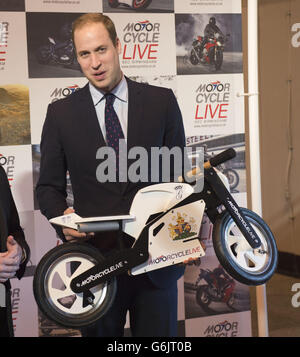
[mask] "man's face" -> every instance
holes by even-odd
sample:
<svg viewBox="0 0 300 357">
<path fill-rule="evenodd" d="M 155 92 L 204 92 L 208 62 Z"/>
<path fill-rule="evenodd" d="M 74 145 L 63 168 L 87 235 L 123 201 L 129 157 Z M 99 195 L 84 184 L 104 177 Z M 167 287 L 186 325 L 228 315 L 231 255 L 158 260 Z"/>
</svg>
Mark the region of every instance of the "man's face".
<svg viewBox="0 0 300 357">
<path fill-rule="evenodd" d="M 105 26 L 101 23 L 92 23 L 84 25 L 82 28 L 75 30 L 74 36 L 74 40 L 78 62 L 79 63 L 84 74 L 91 83 L 97 88 L 103 91 L 108 92 L 112 90 L 120 81 L 122 77 L 122 73 L 119 61 L 119 55 L 121 52 L 121 45 L 118 38 L 116 45 L 114 45 Z"/>
</svg>

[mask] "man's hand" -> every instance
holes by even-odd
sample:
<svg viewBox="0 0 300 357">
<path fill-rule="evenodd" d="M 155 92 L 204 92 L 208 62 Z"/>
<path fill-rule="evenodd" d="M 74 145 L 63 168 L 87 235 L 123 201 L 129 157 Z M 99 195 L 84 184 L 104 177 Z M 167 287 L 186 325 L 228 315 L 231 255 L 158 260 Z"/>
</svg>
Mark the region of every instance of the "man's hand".
<svg viewBox="0 0 300 357">
<path fill-rule="evenodd" d="M 73 229 L 69 228 L 63 228 L 63 232 L 67 241 L 81 240 L 84 238 L 89 238 L 95 234 L 91 232 L 87 234 L 85 233 L 81 233 Z M 71 208 L 67 208 L 64 212 L 64 216 L 65 215 L 76 212 L 75 211 L 75 210 Z"/>
<path fill-rule="evenodd" d="M 19 245 L 14 239 L 13 236 L 8 236 L 7 241 L 7 250 L 6 252 L 0 253 L 0 283 L 2 283 L 9 279 L 14 277 L 19 268 L 22 257 L 22 249 Z"/>
</svg>

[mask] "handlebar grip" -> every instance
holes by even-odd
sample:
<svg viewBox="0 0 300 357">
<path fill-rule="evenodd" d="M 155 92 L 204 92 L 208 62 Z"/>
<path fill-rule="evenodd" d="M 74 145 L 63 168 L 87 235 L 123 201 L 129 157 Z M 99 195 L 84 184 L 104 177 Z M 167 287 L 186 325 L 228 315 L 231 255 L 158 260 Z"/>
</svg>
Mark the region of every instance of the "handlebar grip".
<svg viewBox="0 0 300 357">
<path fill-rule="evenodd" d="M 213 157 L 208 161 L 204 163 L 204 169 L 208 169 L 211 167 L 215 167 L 226 161 L 230 160 L 236 156 L 236 151 L 232 148 L 230 148 Z M 201 172 L 200 168 L 197 167 L 186 173 L 186 177 L 190 178 L 197 175 Z M 182 176 L 178 178 L 179 183 L 180 182 L 184 182 L 184 180 Z"/>
<path fill-rule="evenodd" d="M 185 177 L 189 178 L 196 177 L 196 175 L 200 174 L 201 172 L 200 168 L 198 167 L 196 167 L 191 170 L 185 173 Z M 178 177 L 178 182 L 182 183 L 186 181 L 184 180 L 183 176 L 179 176 L 181 177 Z"/>
<path fill-rule="evenodd" d="M 236 151 L 232 148 L 230 148 L 213 157 L 209 160 L 211 166 L 215 167 L 219 165 L 224 162 L 234 158 L 236 155 Z"/>
</svg>

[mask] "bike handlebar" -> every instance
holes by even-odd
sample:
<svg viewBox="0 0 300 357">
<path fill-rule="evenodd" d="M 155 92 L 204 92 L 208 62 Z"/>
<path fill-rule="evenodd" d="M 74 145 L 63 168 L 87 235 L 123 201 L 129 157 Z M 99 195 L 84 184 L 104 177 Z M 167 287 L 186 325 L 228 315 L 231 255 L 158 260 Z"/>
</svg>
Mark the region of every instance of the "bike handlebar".
<svg viewBox="0 0 300 357">
<path fill-rule="evenodd" d="M 207 160 L 204 164 L 204 169 L 208 169 L 212 167 L 216 167 L 224 162 L 234 158 L 236 155 L 236 151 L 232 148 L 230 148 L 213 157 L 208 161 Z M 197 175 L 201 173 L 201 171 L 199 167 L 195 167 L 190 171 L 185 174 L 186 176 L 190 178 Z M 178 179 L 179 182 L 184 182 L 184 178 L 180 177 Z"/>
<path fill-rule="evenodd" d="M 224 162 L 234 158 L 236 155 L 236 151 L 232 148 L 230 148 L 213 157 L 208 161 L 204 163 L 204 168 L 206 169 L 211 167 L 215 167 L 219 165 Z"/>
</svg>

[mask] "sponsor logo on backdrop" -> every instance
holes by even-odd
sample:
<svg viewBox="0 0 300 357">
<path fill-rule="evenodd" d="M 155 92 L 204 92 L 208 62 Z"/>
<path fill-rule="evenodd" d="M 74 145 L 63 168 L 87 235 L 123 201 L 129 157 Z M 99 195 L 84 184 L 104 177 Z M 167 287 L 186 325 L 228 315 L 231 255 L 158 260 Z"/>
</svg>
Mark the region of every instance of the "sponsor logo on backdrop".
<svg viewBox="0 0 300 357">
<path fill-rule="evenodd" d="M 208 325 L 206 329 L 204 331 L 204 336 L 207 337 L 236 337 L 238 333 L 238 327 L 239 323 L 238 321 L 230 322 L 226 320 L 225 321 L 216 323 L 217 324 L 212 324 Z"/>
<path fill-rule="evenodd" d="M 202 127 L 207 125 L 211 127 L 214 126 L 225 126 L 227 122 L 230 98 L 230 83 L 223 83 L 219 81 L 216 81 L 208 83 L 201 83 L 197 88 L 195 92 L 195 103 L 196 101 L 194 120 L 194 127 Z"/>
<path fill-rule="evenodd" d="M 78 90 L 81 88 L 76 84 L 75 85 L 64 87 L 56 88 L 51 92 L 50 97 L 51 102 L 54 102 L 58 100 L 66 97 Z"/>
<path fill-rule="evenodd" d="M 198 135 L 196 136 L 190 136 L 186 138 L 186 145 L 189 146 L 187 145 L 192 145 L 197 143 L 201 143 L 204 140 L 209 139 L 214 137 L 214 135 Z"/>
<path fill-rule="evenodd" d="M 4 69 L 6 58 L 8 44 L 9 24 L 8 22 L 0 22 L 0 70 L 4 70 Z"/>
<path fill-rule="evenodd" d="M 142 67 L 155 67 L 157 63 L 159 56 L 160 23 L 156 22 L 150 22 L 149 20 L 145 20 L 134 23 L 135 22 L 131 22 L 127 23 L 123 30 L 123 44 L 122 63 L 123 67 L 127 68 Z"/>
<path fill-rule="evenodd" d="M 12 155 L 6 156 L 0 153 L 0 164 L 4 169 L 7 175 L 7 177 L 10 183 L 11 184 L 14 178 L 15 162 L 15 156 Z"/>
<path fill-rule="evenodd" d="M 300 23 L 294 23 L 291 28 L 291 31 L 295 34 L 292 37 L 291 42 L 292 46 L 296 48 L 300 47 Z"/>
<path fill-rule="evenodd" d="M 19 311 L 20 297 L 20 288 L 16 288 L 12 290 L 11 298 L 12 312 L 13 326 L 14 330 L 16 329 L 16 325 Z"/>
<path fill-rule="evenodd" d="M 300 307 L 300 283 L 294 283 L 292 286 L 291 291 L 296 292 L 292 297 L 291 302 L 292 306 L 295 308 L 296 308 Z"/>
</svg>

